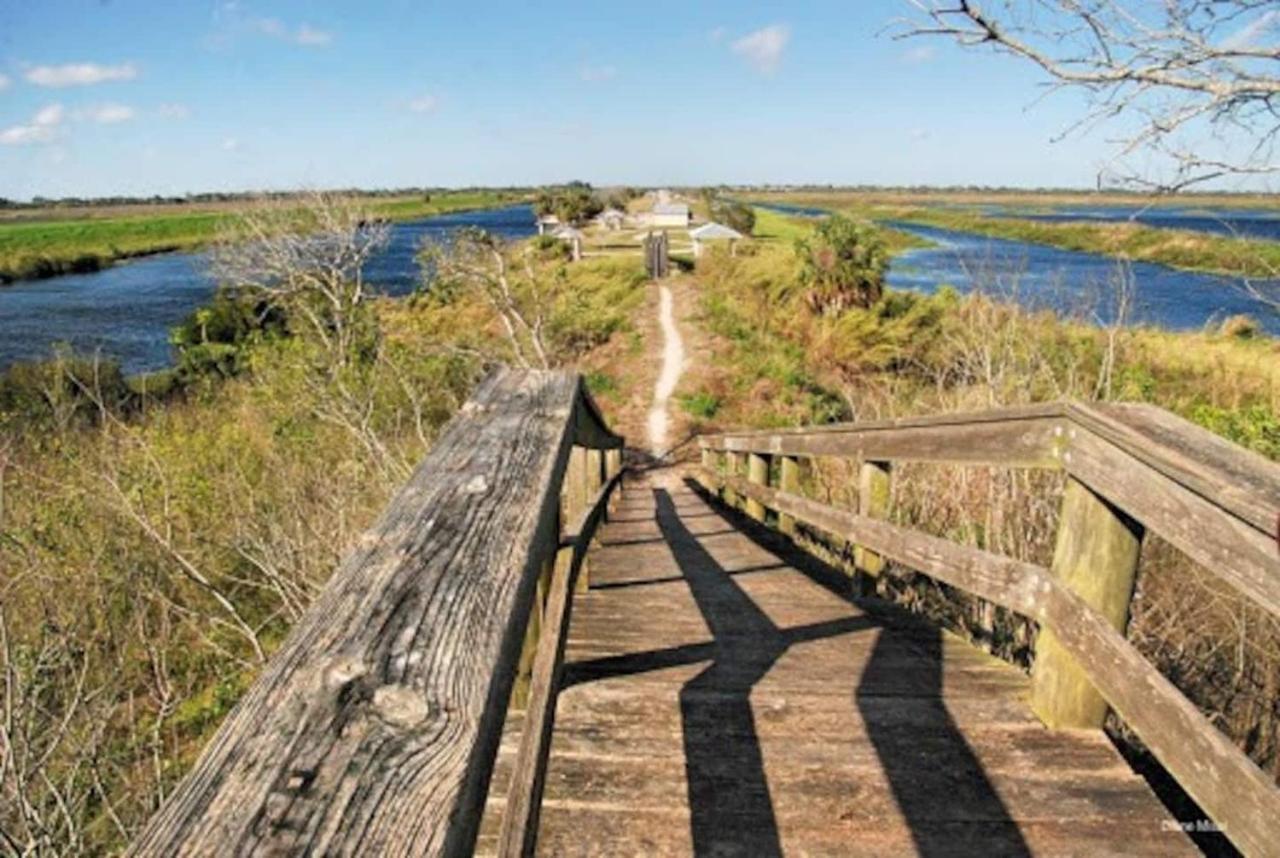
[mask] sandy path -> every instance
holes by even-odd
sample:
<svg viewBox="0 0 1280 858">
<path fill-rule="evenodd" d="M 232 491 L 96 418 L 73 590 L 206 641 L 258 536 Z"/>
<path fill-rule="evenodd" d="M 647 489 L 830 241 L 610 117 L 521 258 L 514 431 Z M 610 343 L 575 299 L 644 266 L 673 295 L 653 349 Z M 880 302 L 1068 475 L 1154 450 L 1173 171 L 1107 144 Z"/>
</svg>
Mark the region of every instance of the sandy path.
<svg viewBox="0 0 1280 858">
<path fill-rule="evenodd" d="M 649 412 L 647 424 L 650 449 L 655 458 L 663 458 L 669 451 L 670 416 L 668 412 L 669 403 L 684 370 L 686 357 L 683 341 L 674 317 L 674 298 L 671 289 L 665 285 L 660 285 L 659 320 L 663 338 L 662 367 L 655 386 L 653 403 Z"/>
</svg>

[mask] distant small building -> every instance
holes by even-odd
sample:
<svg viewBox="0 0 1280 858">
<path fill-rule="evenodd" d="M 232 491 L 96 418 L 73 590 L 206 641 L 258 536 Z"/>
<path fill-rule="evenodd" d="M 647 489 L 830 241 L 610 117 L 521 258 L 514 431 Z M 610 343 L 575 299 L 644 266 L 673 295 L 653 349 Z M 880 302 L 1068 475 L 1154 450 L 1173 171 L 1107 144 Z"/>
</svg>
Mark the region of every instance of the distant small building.
<svg viewBox="0 0 1280 858">
<path fill-rule="evenodd" d="M 553 233 L 563 225 L 558 217 L 553 214 L 548 214 L 537 217 L 538 235 L 545 235 L 549 233 Z"/>
<path fill-rule="evenodd" d="M 655 227 L 668 227 L 687 228 L 691 220 L 690 210 L 687 204 L 666 202 L 656 204 L 648 215 L 648 225 Z"/>
<path fill-rule="evenodd" d="M 620 230 L 625 226 L 626 218 L 625 213 L 618 209 L 614 208 L 609 208 L 602 212 L 596 219 L 598 224 L 605 229 L 612 231 Z"/>
<path fill-rule="evenodd" d="M 712 241 L 728 241 L 730 255 L 734 254 L 736 242 L 745 238 L 742 234 L 731 228 L 718 223 L 711 222 L 690 231 L 690 236 L 693 241 L 694 258 L 700 257 L 704 251 L 706 243 Z"/>
<path fill-rule="evenodd" d="M 582 232 L 571 226 L 563 226 L 551 233 L 553 237 L 569 243 L 571 250 L 571 257 L 573 261 L 579 261 L 582 257 L 582 243 L 584 236 Z"/>
</svg>

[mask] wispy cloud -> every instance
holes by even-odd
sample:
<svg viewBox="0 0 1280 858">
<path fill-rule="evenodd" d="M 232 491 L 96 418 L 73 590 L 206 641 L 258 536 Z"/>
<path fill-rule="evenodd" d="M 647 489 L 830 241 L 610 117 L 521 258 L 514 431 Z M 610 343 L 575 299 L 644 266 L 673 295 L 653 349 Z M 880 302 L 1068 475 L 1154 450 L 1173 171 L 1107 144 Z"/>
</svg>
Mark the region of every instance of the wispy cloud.
<svg viewBox="0 0 1280 858">
<path fill-rule="evenodd" d="M 318 46 L 324 46 L 330 44 L 332 40 L 332 33 L 314 28 L 304 22 L 295 34 L 295 40 L 299 45 Z"/>
<path fill-rule="evenodd" d="M 221 148 L 225 151 L 232 152 L 237 150 L 240 145 L 240 141 L 234 137 L 226 137 L 221 144 Z"/>
<path fill-rule="evenodd" d="M 430 94 L 426 94 L 410 100 L 407 104 L 408 110 L 415 113 L 427 113 L 434 112 L 439 106 L 439 100 L 437 96 Z"/>
<path fill-rule="evenodd" d="M 790 38 L 790 30 L 786 25 L 774 24 L 755 31 L 733 42 L 730 47 L 733 52 L 747 60 L 756 70 L 764 74 L 772 74 L 777 68 Z"/>
<path fill-rule="evenodd" d="M 589 82 L 600 82 L 609 80 L 615 77 L 617 73 L 616 67 L 612 65 L 602 65 L 596 66 L 585 64 L 579 68 L 579 76 L 582 81 Z"/>
<path fill-rule="evenodd" d="M 333 39 L 333 35 L 329 32 L 317 29 L 306 23 L 294 28 L 287 25 L 278 18 L 255 18 L 250 23 L 252 28 L 262 35 L 303 46 L 314 47 L 323 47 L 329 45 Z"/>
<path fill-rule="evenodd" d="M 62 123 L 65 113 L 63 105 L 55 103 L 46 106 L 37 111 L 28 123 L 11 127 L 0 131 L 0 144 L 15 145 L 50 142 L 55 138 L 58 126 Z"/>
<path fill-rule="evenodd" d="M 727 32 L 726 28 L 722 26 L 717 26 L 709 31 L 707 35 L 709 41 L 713 43 L 718 43 L 722 41 Z"/>
<path fill-rule="evenodd" d="M 1274 31 L 1280 33 L 1280 10 L 1274 9 L 1267 11 L 1235 32 L 1226 37 L 1222 42 L 1222 47 L 1229 49 L 1246 49 L 1260 47 L 1264 41 L 1264 37 L 1268 36 Z"/>
<path fill-rule="evenodd" d="M 136 67 L 132 62 L 113 66 L 90 63 L 73 63 L 61 65 L 43 65 L 31 67 L 24 72 L 24 79 L 39 86 L 59 88 L 63 87 L 91 85 L 107 82 L 132 80 L 139 74 Z"/>
<path fill-rule="evenodd" d="M 109 103 L 93 106 L 77 111 L 74 117 L 78 120 L 89 121 L 101 124 L 114 124 L 131 120 L 136 117 L 136 111 L 131 106 Z"/>
<path fill-rule="evenodd" d="M 180 103 L 168 103 L 159 105 L 156 111 L 159 116 L 170 119 L 183 119 L 189 117 L 191 112 L 189 108 L 185 105 Z"/>
<path fill-rule="evenodd" d="M 11 84 L 11 79 L 7 76 L 3 74 L 0 74 L 0 91 L 3 91 L 8 88 Z"/>
<path fill-rule="evenodd" d="M 922 64 L 930 61 L 936 56 L 936 51 L 933 45 L 929 44 L 920 44 L 905 51 L 902 55 L 902 59 L 906 62 L 914 64 Z"/>
</svg>

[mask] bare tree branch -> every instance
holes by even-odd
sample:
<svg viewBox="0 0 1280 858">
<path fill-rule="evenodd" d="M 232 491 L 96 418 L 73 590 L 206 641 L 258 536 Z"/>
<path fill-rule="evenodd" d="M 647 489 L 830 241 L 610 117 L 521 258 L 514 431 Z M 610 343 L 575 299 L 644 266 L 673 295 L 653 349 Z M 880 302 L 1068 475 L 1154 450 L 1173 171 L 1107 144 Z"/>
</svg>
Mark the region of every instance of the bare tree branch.
<svg viewBox="0 0 1280 858">
<path fill-rule="evenodd" d="M 1125 129 L 1114 161 L 1099 173 L 1099 184 L 1123 184 L 1169 193 L 1221 178 L 1280 174 L 1274 148 L 1280 129 L 1280 11 L 1272 0 L 1165 0 L 1159 3 L 1125 3 L 1120 0 L 1005 0 L 981 5 L 973 0 L 909 0 L 917 15 L 897 22 L 895 38 L 946 37 L 965 47 L 989 47 L 1036 65 L 1048 75 L 1050 87 L 1086 91 L 1093 110 L 1071 130 L 1133 116 L 1137 125 Z M 1133 167 L 1127 159 L 1140 153 L 1153 155 L 1167 167 L 1155 174 Z"/>
</svg>

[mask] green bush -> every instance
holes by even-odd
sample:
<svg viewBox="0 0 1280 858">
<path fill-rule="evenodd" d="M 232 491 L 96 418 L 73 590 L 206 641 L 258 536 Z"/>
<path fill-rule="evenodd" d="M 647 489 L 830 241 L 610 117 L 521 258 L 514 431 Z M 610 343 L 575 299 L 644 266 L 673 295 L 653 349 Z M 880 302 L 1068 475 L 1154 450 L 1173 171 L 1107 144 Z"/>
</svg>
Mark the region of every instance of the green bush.
<svg viewBox="0 0 1280 858">
<path fill-rule="evenodd" d="M 836 315 L 854 307 L 868 307 L 879 300 L 884 290 L 884 276 L 889 262 L 882 237 L 874 226 L 839 215 L 834 215 L 819 222 L 810 237 L 798 239 L 794 247 L 800 264 L 799 284 L 805 288 L 804 297 L 811 310 L 819 315 Z"/>
</svg>

